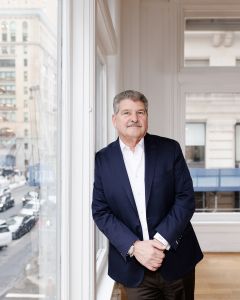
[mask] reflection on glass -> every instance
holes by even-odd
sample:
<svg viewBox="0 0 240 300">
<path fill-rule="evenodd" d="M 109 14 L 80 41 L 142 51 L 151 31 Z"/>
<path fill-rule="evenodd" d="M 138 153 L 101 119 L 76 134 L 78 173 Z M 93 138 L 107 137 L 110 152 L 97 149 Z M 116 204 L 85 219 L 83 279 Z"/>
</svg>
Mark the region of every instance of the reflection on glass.
<svg viewBox="0 0 240 300">
<path fill-rule="evenodd" d="M 186 160 L 190 168 L 195 192 L 196 208 L 199 211 L 240 211 L 240 174 L 238 150 L 240 133 L 238 124 L 240 112 L 240 93 L 188 93 L 186 96 L 186 129 L 185 133 L 186 141 Z"/>
<path fill-rule="evenodd" d="M 230 18 L 189 18 L 185 20 L 184 43 L 184 66 L 188 67 L 225 66 L 230 66 L 232 67 L 239 66 L 240 48 L 240 19 Z"/>
<path fill-rule="evenodd" d="M 58 0 L 51 0 L 49 4 L 46 0 L 33 1 L 2 1 L 1 8 L 6 12 L 0 18 L 1 29 L 0 42 L 0 181 L 0 299 L 11 299 L 15 298 L 24 299 L 56 299 L 57 292 L 56 279 L 57 274 L 56 213 L 56 184 L 57 180 L 56 167 L 57 159 L 56 155 L 57 111 L 57 30 L 58 26 L 57 22 Z"/>
</svg>

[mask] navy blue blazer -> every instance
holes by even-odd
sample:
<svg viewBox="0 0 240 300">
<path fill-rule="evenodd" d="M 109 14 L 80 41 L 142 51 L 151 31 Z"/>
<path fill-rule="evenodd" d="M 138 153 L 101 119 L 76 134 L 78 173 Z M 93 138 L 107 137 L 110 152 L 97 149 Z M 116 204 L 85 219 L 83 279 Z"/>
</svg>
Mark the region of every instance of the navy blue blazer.
<svg viewBox="0 0 240 300">
<path fill-rule="evenodd" d="M 169 251 L 165 251 L 166 256 L 160 269 L 161 275 L 167 280 L 175 280 L 182 277 L 194 268 L 203 256 L 190 221 L 195 209 L 195 204 L 192 180 L 180 147 L 176 141 L 167 138 L 146 134 L 144 139 L 145 155 L 145 184 L 147 221 L 150 239 L 158 232 L 169 242 L 171 247 Z M 136 287 L 143 281 L 145 269 L 134 257 L 130 258 L 127 253 L 131 245 L 137 240 L 143 240 L 142 229 L 119 143 L 118 139 L 96 154 L 95 163 L 95 178 L 93 192 L 92 211 L 94 220 L 98 227 L 109 240 L 109 276 L 128 287 Z"/>
</svg>

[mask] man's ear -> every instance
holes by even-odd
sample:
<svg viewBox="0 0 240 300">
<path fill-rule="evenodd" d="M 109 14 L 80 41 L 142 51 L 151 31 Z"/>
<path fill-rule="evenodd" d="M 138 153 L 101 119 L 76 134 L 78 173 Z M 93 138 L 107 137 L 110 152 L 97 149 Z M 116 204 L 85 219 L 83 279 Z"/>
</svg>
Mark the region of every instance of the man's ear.
<svg viewBox="0 0 240 300">
<path fill-rule="evenodd" d="M 116 115 L 114 113 L 112 116 L 112 122 L 114 127 L 116 128 Z"/>
</svg>

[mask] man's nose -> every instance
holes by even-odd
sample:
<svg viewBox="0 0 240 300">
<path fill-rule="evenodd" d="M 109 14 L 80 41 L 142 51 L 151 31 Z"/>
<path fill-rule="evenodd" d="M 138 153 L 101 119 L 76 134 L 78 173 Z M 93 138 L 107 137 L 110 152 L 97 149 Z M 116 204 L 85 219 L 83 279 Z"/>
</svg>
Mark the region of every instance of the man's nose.
<svg viewBox="0 0 240 300">
<path fill-rule="evenodd" d="M 138 120 L 138 116 L 136 112 L 135 112 L 131 114 L 131 118 L 132 122 L 137 122 Z"/>
</svg>

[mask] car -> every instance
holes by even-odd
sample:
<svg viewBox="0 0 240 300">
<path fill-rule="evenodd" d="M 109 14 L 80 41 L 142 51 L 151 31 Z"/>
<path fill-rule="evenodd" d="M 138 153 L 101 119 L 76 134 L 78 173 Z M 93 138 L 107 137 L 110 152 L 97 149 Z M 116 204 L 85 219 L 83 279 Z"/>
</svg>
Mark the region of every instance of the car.
<svg viewBox="0 0 240 300">
<path fill-rule="evenodd" d="M 40 205 L 39 201 L 32 200 L 30 201 L 20 210 L 20 214 L 23 215 L 33 215 L 37 216 L 39 215 Z"/>
<path fill-rule="evenodd" d="M 6 186 L 7 187 L 0 187 L 0 198 L 2 196 L 11 194 L 10 189 L 10 188 Z"/>
<path fill-rule="evenodd" d="M 30 201 L 39 199 L 39 193 L 36 191 L 30 191 L 24 195 L 22 199 L 22 205 L 25 206 L 27 202 L 28 203 Z"/>
<path fill-rule="evenodd" d="M 0 211 L 5 211 L 5 210 L 10 208 L 14 206 L 15 205 L 15 201 L 13 197 L 12 198 L 11 193 L 4 195 L 0 197 Z"/>
<path fill-rule="evenodd" d="M 0 249 L 4 247 L 8 246 L 8 245 L 12 240 L 12 235 L 5 220 L 0 220 Z"/>
<path fill-rule="evenodd" d="M 12 235 L 12 238 L 13 240 L 18 239 L 31 230 L 35 225 L 37 221 L 36 217 L 32 215 L 13 215 L 15 216 L 11 216 L 6 222 L 10 231 Z"/>
</svg>

